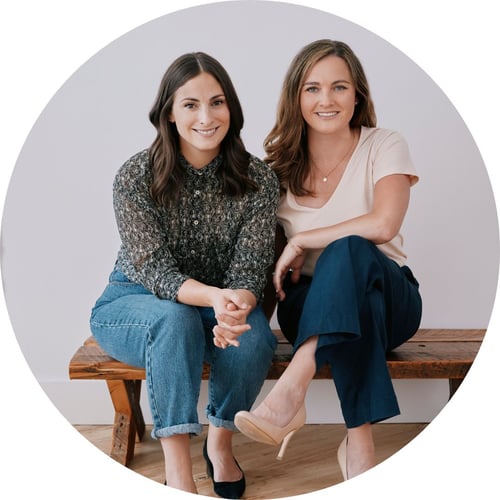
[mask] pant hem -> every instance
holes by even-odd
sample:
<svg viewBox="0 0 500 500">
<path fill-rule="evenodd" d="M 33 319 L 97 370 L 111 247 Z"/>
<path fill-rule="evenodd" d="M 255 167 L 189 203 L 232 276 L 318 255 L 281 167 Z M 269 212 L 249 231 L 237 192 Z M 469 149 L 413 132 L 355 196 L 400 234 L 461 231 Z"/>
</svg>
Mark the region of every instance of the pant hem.
<svg viewBox="0 0 500 500">
<path fill-rule="evenodd" d="M 199 435 L 202 433 L 203 429 L 202 425 L 198 423 L 192 423 L 190 424 L 182 424 L 163 428 L 159 429 L 153 429 L 151 433 L 152 438 L 157 439 L 168 437 L 175 435 L 184 434 L 190 434 Z"/>
<path fill-rule="evenodd" d="M 238 431 L 233 421 L 225 420 L 211 415 L 207 415 L 207 417 L 210 423 L 216 427 L 220 427 L 236 432 Z"/>
</svg>

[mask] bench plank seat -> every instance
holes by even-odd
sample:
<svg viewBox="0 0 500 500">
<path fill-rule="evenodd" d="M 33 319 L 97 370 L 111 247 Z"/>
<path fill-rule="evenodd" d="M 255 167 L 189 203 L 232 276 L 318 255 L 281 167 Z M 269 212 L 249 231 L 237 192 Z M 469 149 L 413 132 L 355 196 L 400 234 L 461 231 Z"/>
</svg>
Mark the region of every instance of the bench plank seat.
<svg viewBox="0 0 500 500">
<path fill-rule="evenodd" d="M 388 367 L 392 378 L 463 378 L 467 372 L 480 347 L 485 331 L 481 330 L 446 330 L 422 329 L 413 338 L 387 355 Z M 113 359 L 102 350 L 93 337 L 89 337 L 73 356 L 69 366 L 70 379 L 136 380 L 145 380 L 144 369 L 131 366 Z M 279 330 L 273 330 L 278 338 L 278 345 L 267 379 L 278 379 L 289 364 L 293 347 L 288 343 Z M 328 366 L 324 366 L 314 377 L 319 379 L 331 377 Z M 209 367 L 204 366 L 203 378 L 208 379 Z"/>
<path fill-rule="evenodd" d="M 73 356 L 69 364 L 69 377 L 73 380 L 106 380 L 115 411 L 111 457 L 128 466 L 133 457 L 135 440 L 142 440 L 145 426 L 140 405 L 141 381 L 145 379 L 144 369 L 131 366 L 120 362 L 110 357 L 102 350 L 93 337 L 89 337 Z M 421 329 L 407 342 L 387 354 L 387 364 L 391 377 L 397 379 L 449 379 L 450 398 L 465 377 L 477 354 L 485 333 L 485 329 Z M 289 364 L 292 353 L 292 346 L 288 343 L 279 330 L 273 330 L 279 341 L 267 379 L 278 379 Z M 331 379 L 329 366 L 323 366 L 314 377 L 318 379 Z M 205 365 L 203 371 L 203 380 L 208 378 L 210 367 Z"/>
</svg>

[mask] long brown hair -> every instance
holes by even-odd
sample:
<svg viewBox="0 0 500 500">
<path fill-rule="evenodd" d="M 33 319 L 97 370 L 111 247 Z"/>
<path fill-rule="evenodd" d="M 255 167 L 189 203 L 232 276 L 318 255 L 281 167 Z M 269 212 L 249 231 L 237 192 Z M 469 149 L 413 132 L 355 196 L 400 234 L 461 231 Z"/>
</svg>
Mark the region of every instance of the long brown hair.
<svg viewBox="0 0 500 500">
<path fill-rule="evenodd" d="M 357 104 L 353 116 L 350 121 L 350 128 L 356 128 L 362 126 L 372 127 L 376 126 L 376 115 L 366 76 L 360 61 L 349 46 L 343 42 L 326 39 L 321 39 L 306 45 L 292 60 L 285 77 L 278 105 L 276 121 L 272 129 L 265 139 L 264 146 L 266 153 L 264 160 L 274 169 L 280 180 L 282 189 L 288 187 L 292 193 L 298 196 L 309 194 L 303 186 L 309 172 L 307 145 L 307 128 L 301 113 L 300 102 L 300 91 L 312 67 L 322 59 L 332 55 L 342 58 L 347 64 L 350 70 L 355 88 Z"/>
<path fill-rule="evenodd" d="M 244 120 L 242 109 L 234 87 L 227 72 L 217 60 L 201 51 L 180 55 L 167 69 L 161 81 L 156 99 L 149 114 L 149 119 L 157 130 L 157 135 L 149 150 L 153 179 L 150 189 L 153 200 L 162 207 L 177 200 L 180 189 L 183 184 L 183 172 L 179 167 L 180 147 L 178 131 L 175 124 L 167 120 L 171 112 L 176 91 L 188 81 L 203 72 L 212 75 L 222 87 L 230 113 L 230 124 L 229 129 L 221 145 L 223 164 L 218 173 L 225 193 L 230 196 L 240 196 L 248 190 L 256 190 L 256 185 L 248 176 L 249 154 L 246 150 L 240 135 Z"/>
</svg>

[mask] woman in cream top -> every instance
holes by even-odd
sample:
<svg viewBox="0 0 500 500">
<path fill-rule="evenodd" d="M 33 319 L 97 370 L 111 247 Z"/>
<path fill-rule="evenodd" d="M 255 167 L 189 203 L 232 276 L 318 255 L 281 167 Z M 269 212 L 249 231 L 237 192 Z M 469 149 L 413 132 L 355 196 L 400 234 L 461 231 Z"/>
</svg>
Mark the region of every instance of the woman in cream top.
<svg viewBox="0 0 500 500">
<path fill-rule="evenodd" d="M 376 127 L 376 117 L 366 77 L 359 59 L 345 43 L 321 39 L 304 47 L 293 60 L 284 81 L 275 124 L 265 142 L 267 156 L 265 160 L 278 174 L 282 194 L 277 218 L 285 236 L 281 254 L 275 265 L 273 282 L 278 300 L 277 317 L 283 333 L 294 346 L 294 355 L 287 369 L 260 405 L 251 412 L 238 412 L 235 418 L 235 425 L 250 438 L 269 444 L 282 444 L 279 457 L 283 454 L 289 439 L 305 422 L 305 395 L 316 370 L 329 363 L 347 429 L 346 437 L 338 447 L 337 454 L 344 480 L 359 474 L 375 465 L 372 424 L 399 414 L 398 404 L 386 363 L 386 353 L 414 335 L 420 323 L 422 306 L 417 282 L 407 264 L 400 230 L 408 207 L 411 188 L 418 180 L 405 140 L 399 133 Z"/>
<path fill-rule="evenodd" d="M 290 239 L 298 233 L 309 230 L 333 225 L 368 213 L 373 206 L 374 196 L 374 186 L 381 178 L 393 174 L 407 174 L 411 180 L 411 184 L 415 184 L 418 179 L 408 151 L 407 144 L 399 133 L 379 128 L 361 127 L 359 139 L 340 181 L 332 195 L 323 206 L 317 208 L 302 205 L 291 191 L 287 190 L 282 197 L 278 213 L 279 221 L 284 229 L 286 237 Z M 379 244 L 378 247 L 382 252 L 401 266 L 406 263 L 406 255 L 403 250 L 403 237 L 399 232 L 394 238 L 387 242 Z M 313 276 L 314 267 L 322 249 L 316 249 L 307 252 L 302 274 Z"/>
</svg>

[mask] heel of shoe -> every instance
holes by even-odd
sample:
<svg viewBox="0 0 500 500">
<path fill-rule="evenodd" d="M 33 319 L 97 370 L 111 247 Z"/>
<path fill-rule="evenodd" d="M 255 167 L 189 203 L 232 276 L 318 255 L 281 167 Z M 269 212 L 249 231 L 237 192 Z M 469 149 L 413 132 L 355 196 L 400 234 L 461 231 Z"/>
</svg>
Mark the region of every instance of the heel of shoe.
<svg viewBox="0 0 500 500">
<path fill-rule="evenodd" d="M 203 456 L 206 462 L 206 468 L 207 476 L 212 480 L 214 492 L 220 497 L 230 499 L 238 499 L 243 496 L 246 486 L 245 476 L 238 462 L 234 459 L 237 466 L 240 469 L 242 476 L 239 480 L 230 482 L 226 481 L 214 481 L 214 472 L 213 465 L 208 455 L 207 445 L 207 441 L 206 439 L 203 448 Z"/>
<path fill-rule="evenodd" d="M 284 456 L 287 447 L 290 440 L 293 436 L 295 434 L 296 430 L 294 430 L 285 436 L 282 442 L 279 452 L 277 456 L 277 460 L 282 460 Z"/>
</svg>

